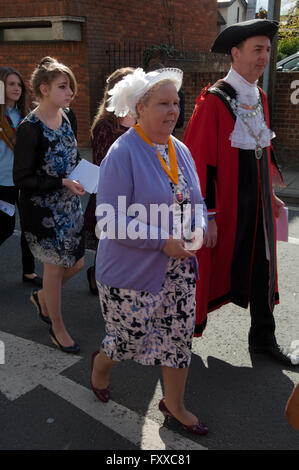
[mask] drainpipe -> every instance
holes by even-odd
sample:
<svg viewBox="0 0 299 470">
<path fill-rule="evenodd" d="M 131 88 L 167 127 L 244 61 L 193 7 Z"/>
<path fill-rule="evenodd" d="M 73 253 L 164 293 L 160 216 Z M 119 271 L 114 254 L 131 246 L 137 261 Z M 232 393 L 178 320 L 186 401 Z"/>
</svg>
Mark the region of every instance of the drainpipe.
<svg viewBox="0 0 299 470">
<path fill-rule="evenodd" d="M 270 120 L 272 119 L 273 111 L 274 96 L 276 73 L 277 52 L 278 38 L 278 33 L 273 40 L 272 44 L 270 60 L 264 72 L 263 79 L 263 89 L 268 96 L 269 106 Z M 268 0 L 268 19 L 271 20 L 280 21 L 281 0 Z"/>
</svg>

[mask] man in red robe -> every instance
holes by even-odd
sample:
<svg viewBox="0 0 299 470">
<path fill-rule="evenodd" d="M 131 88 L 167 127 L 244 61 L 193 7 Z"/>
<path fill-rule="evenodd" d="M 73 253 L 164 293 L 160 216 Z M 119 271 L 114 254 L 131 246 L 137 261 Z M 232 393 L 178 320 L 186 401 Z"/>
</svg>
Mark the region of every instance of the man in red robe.
<svg viewBox="0 0 299 470">
<path fill-rule="evenodd" d="M 200 279 L 197 288 L 197 314 L 195 336 L 201 336 L 206 324 L 208 313 L 229 302 L 244 308 L 250 306 L 251 324 L 249 335 L 249 351 L 265 353 L 289 365 L 293 364 L 292 356 L 277 344 L 275 336 L 274 305 L 279 302 L 277 283 L 276 254 L 276 231 L 275 216 L 283 203 L 273 193 L 272 186 L 274 178 L 283 184 L 270 141 L 275 135 L 269 128 L 269 114 L 266 94 L 258 87 L 257 82 L 269 61 L 271 42 L 278 29 L 278 22 L 263 20 L 252 20 L 233 25 L 222 31 L 213 44 L 211 52 L 231 54 L 232 65 L 228 75 L 211 86 L 206 87 L 197 99 L 195 109 L 184 134 L 184 142 L 189 148 L 194 158 L 209 214 L 208 228 L 203 247 L 198 253 Z"/>
</svg>

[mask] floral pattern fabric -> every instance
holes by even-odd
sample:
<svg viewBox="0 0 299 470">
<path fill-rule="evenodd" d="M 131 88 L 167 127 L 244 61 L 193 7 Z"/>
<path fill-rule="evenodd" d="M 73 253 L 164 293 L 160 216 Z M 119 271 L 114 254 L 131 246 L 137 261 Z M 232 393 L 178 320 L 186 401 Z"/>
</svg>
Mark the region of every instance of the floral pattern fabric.
<svg viewBox="0 0 299 470">
<path fill-rule="evenodd" d="M 73 266 L 84 254 L 84 233 L 83 229 L 84 223 L 80 198 L 69 191 L 65 186 L 60 189 L 51 191 L 45 194 L 32 195 L 28 200 L 26 214 L 31 220 L 27 221 L 25 235 L 34 256 L 44 263 L 60 265 L 66 268 Z M 48 144 L 43 163 L 36 172 L 41 176 L 46 175 L 63 178 L 67 178 L 75 167 L 77 163 L 77 142 L 69 121 L 64 117 L 60 128 L 56 130 L 49 129 L 36 115 L 32 114 L 26 117 L 34 123 L 39 122 L 42 128 L 43 139 Z"/>
<path fill-rule="evenodd" d="M 102 313 L 105 321 L 106 335 L 102 343 L 103 350 L 112 360 L 119 361 L 127 359 L 132 359 L 143 365 L 158 365 L 176 368 L 184 368 L 189 366 L 191 359 L 191 351 L 195 320 L 195 289 L 196 281 L 192 261 L 188 259 L 179 259 L 169 258 L 166 275 L 162 288 L 158 294 L 154 295 L 148 292 L 117 288 L 106 286 L 98 282 L 99 295 Z"/>
</svg>

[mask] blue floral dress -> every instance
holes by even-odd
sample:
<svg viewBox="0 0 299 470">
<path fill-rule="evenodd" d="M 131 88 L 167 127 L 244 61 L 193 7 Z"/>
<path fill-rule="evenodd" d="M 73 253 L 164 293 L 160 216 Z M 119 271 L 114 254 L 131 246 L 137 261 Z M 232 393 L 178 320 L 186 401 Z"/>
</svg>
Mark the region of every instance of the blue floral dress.
<svg viewBox="0 0 299 470">
<path fill-rule="evenodd" d="M 21 203 L 22 223 L 27 241 L 34 256 L 42 262 L 62 266 L 66 268 L 72 267 L 84 254 L 84 219 L 80 198 L 72 193 L 64 186 L 58 188 L 46 192 L 42 191 L 23 195 Z M 26 117 L 26 121 L 40 127 L 42 131 L 41 146 L 44 150 L 42 160 L 37 163 L 36 175 L 41 179 L 49 180 L 52 176 L 54 180 L 68 177 L 77 164 L 77 142 L 70 123 L 64 116 L 61 127 L 56 130 L 48 128 L 35 114 L 31 113 Z"/>
</svg>

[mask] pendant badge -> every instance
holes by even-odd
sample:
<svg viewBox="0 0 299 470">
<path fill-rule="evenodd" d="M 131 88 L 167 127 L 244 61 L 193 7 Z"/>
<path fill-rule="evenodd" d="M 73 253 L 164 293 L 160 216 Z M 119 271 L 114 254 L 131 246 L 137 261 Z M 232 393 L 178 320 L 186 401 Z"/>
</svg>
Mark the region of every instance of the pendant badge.
<svg viewBox="0 0 299 470">
<path fill-rule="evenodd" d="M 178 204 L 182 204 L 183 200 L 183 195 L 182 191 L 178 188 L 176 188 L 175 191 L 175 197 Z"/>
<path fill-rule="evenodd" d="M 261 146 L 259 145 L 257 145 L 255 149 L 255 155 L 256 159 L 260 160 L 262 158 L 263 154 L 263 150 Z"/>
</svg>

